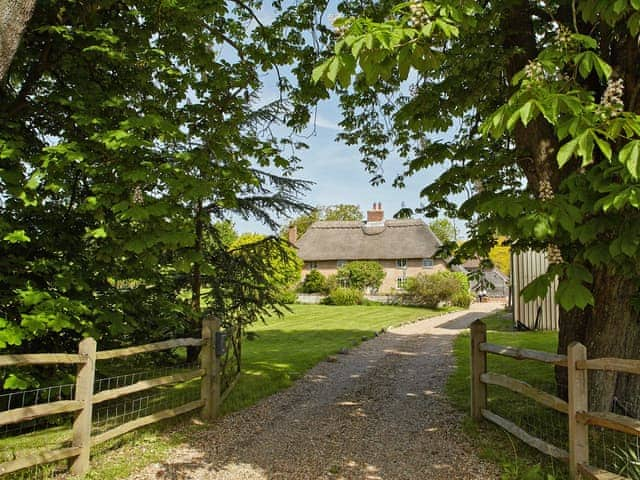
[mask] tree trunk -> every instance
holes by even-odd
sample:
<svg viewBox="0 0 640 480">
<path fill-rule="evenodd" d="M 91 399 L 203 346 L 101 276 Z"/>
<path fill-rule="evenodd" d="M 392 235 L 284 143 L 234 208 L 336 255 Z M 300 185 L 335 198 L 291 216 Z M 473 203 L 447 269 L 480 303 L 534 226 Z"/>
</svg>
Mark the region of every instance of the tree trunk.
<svg viewBox="0 0 640 480">
<path fill-rule="evenodd" d="M 196 261 L 192 267 L 191 282 L 191 304 L 194 317 L 199 324 L 201 310 L 201 289 L 202 285 L 200 263 Z M 199 201 L 196 207 L 194 218 L 195 242 L 194 248 L 196 252 L 202 254 L 203 240 L 203 223 L 202 219 L 203 207 L 202 201 Z M 187 347 L 187 363 L 192 363 L 197 361 L 200 350 L 200 347 Z M 193 329 L 195 330 L 200 325 L 194 324 Z"/>
<path fill-rule="evenodd" d="M 632 300 L 639 288 L 636 283 L 608 269 L 601 269 L 594 273 L 593 292 L 595 300 L 595 307 L 582 311 L 575 309 L 569 312 L 561 311 L 558 352 L 564 354 L 569 343 L 579 341 L 587 347 L 588 358 L 614 357 L 623 358 L 640 358 L 640 316 L 632 306 Z M 597 411 L 616 411 L 632 416 L 639 416 L 637 401 L 640 396 L 640 376 L 600 371 L 591 371 L 589 375 L 589 409 Z M 566 368 L 556 370 L 559 394 L 562 394 L 566 385 Z"/>
<path fill-rule="evenodd" d="M 0 82 L 4 79 L 9 69 L 9 67 L 18 48 L 23 32 L 33 13 L 35 4 L 35 0 L 0 0 Z"/>
</svg>

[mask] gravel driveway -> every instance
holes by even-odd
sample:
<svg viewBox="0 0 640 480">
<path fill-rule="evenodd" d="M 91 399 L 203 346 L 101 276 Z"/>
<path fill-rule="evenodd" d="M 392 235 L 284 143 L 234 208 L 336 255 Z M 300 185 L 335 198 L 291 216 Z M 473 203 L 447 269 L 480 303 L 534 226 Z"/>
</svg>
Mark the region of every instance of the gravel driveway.
<svg viewBox="0 0 640 480">
<path fill-rule="evenodd" d="M 351 350 L 345 355 L 338 355 L 336 362 L 323 362 L 312 369 L 292 387 L 268 398 L 249 408 L 224 417 L 208 429 L 195 433 L 188 444 L 176 449 L 165 463 L 151 465 L 131 477 L 132 480 L 153 479 L 269 480 L 342 479 L 384 480 L 493 479 L 500 478 L 496 468 L 478 458 L 459 426 L 462 415 L 451 407 L 444 396 L 444 385 L 453 365 L 451 347 L 454 336 L 471 322 L 499 306 L 495 304 L 473 304 L 470 311 L 453 313 L 396 328 Z"/>
</svg>

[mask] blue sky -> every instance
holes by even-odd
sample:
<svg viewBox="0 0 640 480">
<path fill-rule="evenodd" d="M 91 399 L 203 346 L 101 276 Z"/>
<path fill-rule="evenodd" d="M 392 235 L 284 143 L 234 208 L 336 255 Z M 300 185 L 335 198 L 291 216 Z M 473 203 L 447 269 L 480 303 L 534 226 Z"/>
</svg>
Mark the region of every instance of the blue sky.
<svg viewBox="0 0 640 480">
<path fill-rule="evenodd" d="M 310 147 L 306 150 L 302 150 L 298 153 L 302 160 L 302 169 L 297 172 L 297 178 L 316 182 L 303 200 L 307 203 L 313 205 L 357 204 L 363 212 L 370 208 L 373 202 L 381 202 L 387 219 L 401 208 L 403 202 L 408 208 L 414 208 L 420 205 L 420 191 L 441 172 L 443 168 L 431 168 L 405 180 L 406 188 L 399 189 L 392 186 L 394 177 L 402 171 L 402 158 L 391 156 L 384 164 L 384 176 L 388 182 L 374 187 L 370 183 L 370 176 L 360 162 L 360 155 L 356 148 L 335 140 L 340 128 L 341 113 L 336 98 L 323 102 L 318 106 L 316 120 L 316 130 L 314 135 L 304 140 Z M 236 218 L 235 223 L 238 232 L 272 233 L 267 227 L 256 221 L 244 221 Z M 314 130 L 309 126 L 309 134 Z"/>
<path fill-rule="evenodd" d="M 391 218 L 403 205 L 412 208 L 420 206 L 421 201 L 419 193 L 428 184 L 432 182 L 444 167 L 435 167 L 421 172 L 405 180 L 406 188 L 399 189 L 392 186 L 393 180 L 403 169 L 403 160 L 397 156 L 392 156 L 384 163 L 384 175 L 386 183 L 374 187 L 370 183 L 370 175 L 365 170 L 356 147 L 351 147 L 335 140 L 340 130 L 341 113 L 337 99 L 333 97 L 318 104 L 315 119 L 315 132 L 312 124 L 302 136 L 314 133 L 311 137 L 300 139 L 310 147 L 297 153 L 302 160 L 301 168 L 295 177 L 316 183 L 302 200 L 311 205 L 357 204 L 364 213 L 375 202 L 381 202 L 387 218 Z M 266 226 L 256 221 L 245 221 L 237 218 L 233 220 L 239 233 L 252 232 L 267 234 L 272 233 Z M 262 95 L 265 102 L 277 98 L 273 74 L 267 74 Z M 262 21 L 266 23 L 273 19 L 273 12 L 267 1 L 261 13 Z M 332 1 L 324 18 L 328 21 L 335 9 Z M 458 223 L 458 232 L 465 230 L 463 225 Z M 288 219 L 281 219 L 281 223 L 286 223 Z"/>
</svg>

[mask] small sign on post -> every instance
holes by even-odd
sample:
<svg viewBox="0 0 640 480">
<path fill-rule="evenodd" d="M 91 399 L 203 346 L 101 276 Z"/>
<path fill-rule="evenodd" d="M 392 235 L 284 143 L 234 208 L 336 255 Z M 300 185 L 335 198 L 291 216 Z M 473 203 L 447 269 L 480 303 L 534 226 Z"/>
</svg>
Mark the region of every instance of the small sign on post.
<svg viewBox="0 0 640 480">
<path fill-rule="evenodd" d="M 223 357 L 226 353 L 226 348 L 227 332 L 217 331 L 215 334 L 215 357 Z"/>
</svg>

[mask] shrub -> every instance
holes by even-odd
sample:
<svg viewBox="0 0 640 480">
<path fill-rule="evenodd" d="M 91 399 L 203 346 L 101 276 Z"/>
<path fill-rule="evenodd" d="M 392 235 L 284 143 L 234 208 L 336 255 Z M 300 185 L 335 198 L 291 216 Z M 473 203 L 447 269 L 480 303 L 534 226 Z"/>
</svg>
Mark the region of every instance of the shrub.
<svg viewBox="0 0 640 480">
<path fill-rule="evenodd" d="M 454 294 L 450 301 L 452 306 L 464 308 L 468 308 L 473 300 L 474 296 L 469 292 L 459 292 Z"/>
<path fill-rule="evenodd" d="M 281 293 L 280 299 L 282 303 L 287 304 L 293 304 L 297 302 L 297 295 L 296 291 L 292 290 L 286 290 Z"/>
<path fill-rule="evenodd" d="M 324 276 L 317 270 L 313 268 L 306 276 L 303 282 L 302 287 L 302 293 L 323 293 L 326 288 L 326 280 Z"/>
<path fill-rule="evenodd" d="M 340 287 L 336 274 L 333 274 L 326 277 L 326 283 L 324 291 L 322 293 L 328 294 L 332 291 L 339 287 Z"/>
<path fill-rule="evenodd" d="M 472 299 L 469 289 L 469 282 L 465 274 L 460 272 L 452 272 L 446 271 L 433 274 L 420 274 L 416 277 L 407 279 L 407 296 L 412 304 L 423 305 L 430 308 L 435 308 L 442 302 L 448 302 L 454 305 L 464 307 L 468 307 Z"/>
<path fill-rule="evenodd" d="M 385 276 L 385 272 L 380 264 L 374 261 L 356 261 L 348 263 L 339 269 L 337 273 L 337 277 L 338 281 L 347 285 L 351 288 L 358 289 L 363 291 L 368 288 L 376 291 L 380 286 Z"/>
<path fill-rule="evenodd" d="M 330 292 L 328 296 L 323 301 L 324 304 L 331 305 L 361 305 L 364 299 L 362 290 L 350 288 L 338 287 Z"/>
</svg>

